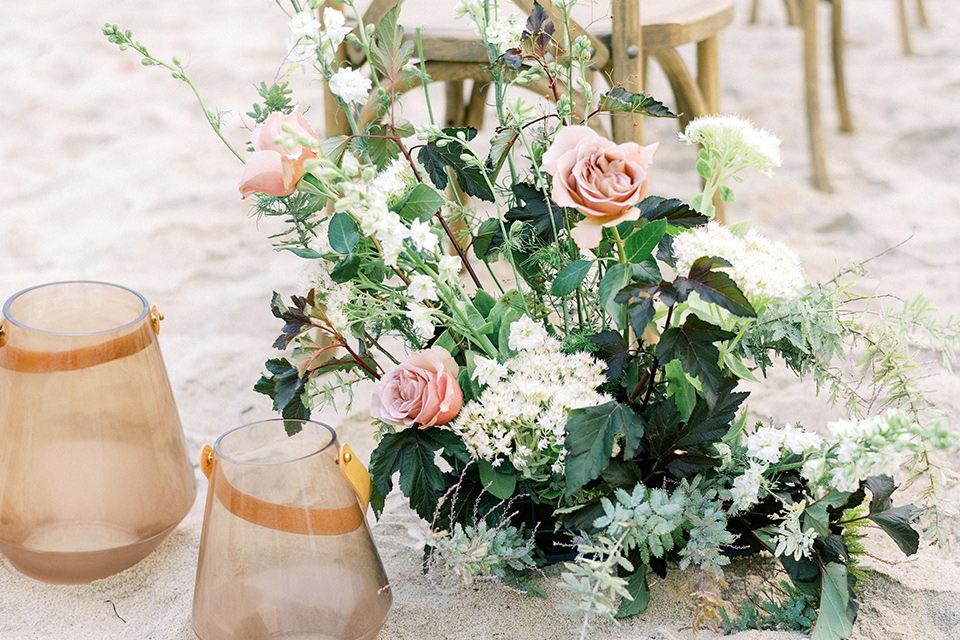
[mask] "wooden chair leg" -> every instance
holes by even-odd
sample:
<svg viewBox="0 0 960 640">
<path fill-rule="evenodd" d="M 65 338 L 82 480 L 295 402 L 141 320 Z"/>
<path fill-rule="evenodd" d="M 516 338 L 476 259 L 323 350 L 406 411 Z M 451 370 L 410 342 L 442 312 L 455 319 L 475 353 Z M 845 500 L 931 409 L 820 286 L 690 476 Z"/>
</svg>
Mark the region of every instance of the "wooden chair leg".
<svg viewBox="0 0 960 640">
<path fill-rule="evenodd" d="M 825 145 L 820 114 L 818 67 L 818 50 L 817 7 L 819 0 L 800 0 L 801 15 L 803 32 L 803 48 L 805 97 L 808 126 L 808 138 L 811 154 L 812 178 L 815 188 L 824 192 L 831 192 L 826 170 Z"/>
<path fill-rule="evenodd" d="M 760 0 L 753 0 L 749 21 L 749 24 L 756 24 L 758 20 L 759 12 L 759 8 Z"/>
<path fill-rule="evenodd" d="M 790 26 L 799 26 L 801 23 L 801 9 L 798 3 L 804 0 L 785 0 L 785 7 L 787 14 L 787 21 Z"/>
<path fill-rule="evenodd" d="M 844 49 L 845 45 L 842 19 L 843 5 L 842 0 L 832 0 L 832 52 L 834 76 L 834 84 L 839 120 L 839 130 L 846 133 L 852 133 L 854 129 L 848 105 L 844 73 Z"/>
<path fill-rule="evenodd" d="M 897 0 L 897 8 L 899 19 L 901 38 L 903 56 L 913 56 L 913 51 L 910 39 L 910 30 L 905 0 Z"/>
<path fill-rule="evenodd" d="M 643 50 L 640 14 L 640 3 L 636 0 L 614 0 L 611 7 L 616 19 L 612 21 L 611 46 L 611 54 L 610 64 L 620 80 L 620 84 L 625 85 L 628 90 L 641 91 Z M 643 140 L 643 116 L 629 117 L 621 117 L 612 119 L 612 131 L 614 140 L 620 143 L 631 141 L 641 144 Z"/>
<path fill-rule="evenodd" d="M 444 83 L 446 93 L 445 112 L 444 122 L 446 127 L 458 127 L 463 126 L 465 117 L 464 95 L 463 94 L 464 84 L 462 80 L 452 80 Z"/>
<path fill-rule="evenodd" d="M 657 60 L 669 82 L 679 107 L 683 112 L 681 119 L 681 127 L 685 127 L 688 122 L 696 117 L 709 113 L 705 102 L 703 93 L 691 74 L 686 64 L 676 49 L 669 48 L 657 50 L 651 53 Z"/>
<path fill-rule="evenodd" d="M 719 35 L 717 34 L 697 43 L 697 81 L 703 97 L 705 112 L 711 114 L 718 114 L 720 109 L 719 46 Z"/>
<path fill-rule="evenodd" d="M 925 11 L 923 0 L 917 0 L 916 5 L 918 17 L 918 21 L 921 27 L 928 27 L 929 25 Z"/>
<path fill-rule="evenodd" d="M 486 101 L 490 86 L 490 82 L 486 81 L 477 81 L 475 80 L 472 85 L 470 98 L 465 108 L 464 119 L 464 124 L 477 129 L 482 129 L 484 112 L 487 105 Z"/>
</svg>

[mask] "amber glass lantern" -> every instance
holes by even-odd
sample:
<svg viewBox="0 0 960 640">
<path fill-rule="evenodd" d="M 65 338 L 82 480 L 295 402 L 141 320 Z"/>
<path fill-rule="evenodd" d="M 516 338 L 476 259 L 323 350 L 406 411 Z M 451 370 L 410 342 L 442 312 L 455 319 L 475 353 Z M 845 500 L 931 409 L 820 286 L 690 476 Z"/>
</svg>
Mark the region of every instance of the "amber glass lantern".
<svg viewBox="0 0 960 640">
<path fill-rule="evenodd" d="M 63 282 L 34 287 L 18 293 L 5 303 L 0 331 L 0 551 L 22 573 L 47 582 L 67 584 L 89 582 L 129 568 L 152 552 L 188 513 L 196 497 L 196 482 L 157 338 L 161 316 L 140 294 L 121 286 L 95 282 Z"/>
<path fill-rule="evenodd" d="M 238 427 L 220 437 L 213 448 L 205 448 L 201 465 L 210 478 L 199 555 L 193 612 L 193 627 L 200 640 L 264 640 L 270 638 L 322 640 L 374 640 L 386 619 L 393 599 L 364 515 L 370 493 L 370 478 L 365 468 L 346 446 L 338 448 L 335 431 L 325 425 L 310 421 L 276 419 Z"/>
</svg>

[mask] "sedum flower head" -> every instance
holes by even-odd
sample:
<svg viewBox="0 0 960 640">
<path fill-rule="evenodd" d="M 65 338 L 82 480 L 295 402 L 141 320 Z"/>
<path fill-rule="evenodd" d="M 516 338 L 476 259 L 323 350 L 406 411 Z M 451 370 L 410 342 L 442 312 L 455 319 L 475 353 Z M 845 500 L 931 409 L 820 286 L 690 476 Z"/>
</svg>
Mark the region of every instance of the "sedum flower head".
<svg viewBox="0 0 960 640">
<path fill-rule="evenodd" d="M 562 354 L 558 340 L 549 338 L 538 348 L 524 351 L 501 365 L 485 358 L 477 358 L 473 377 L 488 380 L 488 385 L 479 398 L 466 404 L 451 427 L 464 442 L 473 460 L 484 459 L 497 467 L 507 462 L 529 478 L 543 479 L 563 473 L 566 454 L 564 443 L 566 422 L 569 410 L 601 404 L 611 399 L 596 389 L 606 381 L 606 365 L 585 352 Z"/>
<path fill-rule="evenodd" d="M 773 168 L 781 166 L 780 139 L 766 131 L 755 127 L 748 121 L 732 115 L 706 116 L 694 119 L 679 135 L 680 140 L 692 144 L 700 144 L 709 152 L 726 159 L 731 164 L 740 168 L 753 167 L 765 174 L 769 174 Z"/>
<path fill-rule="evenodd" d="M 799 295 L 806 282 L 798 257 L 782 243 L 771 241 L 751 230 L 742 238 L 717 223 L 710 223 L 678 236 L 673 243 L 673 250 L 677 272 L 682 275 L 687 273 L 694 262 L 701 257 L 720 257 L 731 263 L 731 267 L 716 267 L 727 272 L 749 300 L 790 299 Z"/>
</svg>

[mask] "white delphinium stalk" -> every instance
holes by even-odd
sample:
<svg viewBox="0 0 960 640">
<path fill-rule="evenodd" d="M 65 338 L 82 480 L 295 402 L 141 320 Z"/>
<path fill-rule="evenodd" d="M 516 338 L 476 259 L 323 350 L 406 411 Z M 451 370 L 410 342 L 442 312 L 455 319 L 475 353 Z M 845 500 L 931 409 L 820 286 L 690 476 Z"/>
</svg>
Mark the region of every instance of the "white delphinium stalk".
<svg viewBox="0 0 960 640">
<path fill-rule="evenodd" d="M 361 71 L 344 67 L 338 70 L 331 77 L 328 84 L 330 91 L 347 103 L 362 104 L 366 103 L 372 84 L 370 79 L 363 75 Z"/>
<path fill-rule="evenodd" d="M 793 556 L 795 561 L 799 561 L 801 557 L 809 557 L 814 543 L 817 537 L 816 530 L 809 528 L 804 530 L 801 523 L 801 518 L 806 507 L 806 500 L 790 505 L 786 505 L 783 520 L 777 528 L 775 556 Z"/>
<path fill-rule="evenodd" d="M 730 492 L 733 503 L 730 510 L 732 514 L 748 509 L 759 502 L 759 493 L 764 480 L 763 475 L 768 469 L 767 465 L 751 462 L 743 474 L 734 479 Z"/>
<path fill-rule="evenodd" d="M 419 220 L 415 220 L 411 223 L 410 230 L 410 238 L 414 245 L 417 251 L 433 254 L 439 246 L 440 240 L 436 233 L 434 233 L 430 223 Z"/>
<path fill-rule="evenodd" d="M 508 345 L 511 350 L 518 351 L 535 349 L 543 345 L 548 337 L 546 330 L 541 323 L 534 320 L 528 316 L 524 315 L 510 325 L 510 331 L 508 341 Z"/>
<path fill-rule="evenodd" d="M 768 240 L 751 229 L 742 237 L 734 234 L 727 228 L 716 223 L 710 223 L 678 235 L 673 244 L 673 253 L 676 260 L 676 272 L 681 275 L 687 274 L 695 261 L 702 257 L 720 257 L 731 263 L 730 267 L 714 267 L 729 274 L 750 301 L 762 301 L 772 299 L 790 299 L 796 297 L 807 284 L 798 257 L 782 243 Z"/>
<path fill-rule="evenodd" d="M 377 175 L 370 183 L 370 187 L 382 193 L 386 200 L 388 207 L 397 204 L 417 183 L 412 168 L 406 158 L 400 156 L 395 158 L 383 169 Z"/>
<path fill-rule="evenodd" d="M 323 22 L 324 28 L 320 39 L 321 45 L 321 54 L 327 65 L 333 65 L 336 61 L 336 52 L 339 47 L 347 35 L 352 31 L 351 27 L 347 25 L 345 15 L 340 11 L 331 7 L 325 7 L 323 14 Z"/>
<path fill-rule="evenodd" d="M 384 263 L 390 267 L 396 267 L 399 257 L 405 248 L 404 240 L 410 237 L 410 229 L 404 225 L 399 215 L 388 208 L 386 196 L 378 190 L 350 182 L 344 182 L 339 185 L 344 194 L 336 203 L 336 210 L 349 212 L 357 219 L 361 230 L 367 236 L 375 236 L 380 244 Z"/>
<path fill-rule="evenodd" d="M 299 12 L 294 15 L 288 24 L 291 34 L 287 42 L 288 52 L 284 60 L 296 67 L 316 59 L 316 48 L 320 40 L 320 24 L 312 12 Z"/>
<path fill-rule="evenodd" d="M 540 348 L 525 351 L 503 364 L 510 373 L 505 379 L 491 380 L 500 373 L 494 363 L 480 363 L 482 377 L 489 369 L 491 381 L 478 399 L 470 401 L 463 408 L 451 427 L 463 440 L 474 460 L 483 459 L 497 467 L 507 462 L 528 478 L 543 479 L 562 474 L 566 452 L 564 448 L 565 428 L 569 410 L 599 405 L 611 399 L 596 389 L 606 381 L 605 364 L 586 353 L 563 354 L 559 349 L 560 342 L 548 338 Z"/>
</svg>

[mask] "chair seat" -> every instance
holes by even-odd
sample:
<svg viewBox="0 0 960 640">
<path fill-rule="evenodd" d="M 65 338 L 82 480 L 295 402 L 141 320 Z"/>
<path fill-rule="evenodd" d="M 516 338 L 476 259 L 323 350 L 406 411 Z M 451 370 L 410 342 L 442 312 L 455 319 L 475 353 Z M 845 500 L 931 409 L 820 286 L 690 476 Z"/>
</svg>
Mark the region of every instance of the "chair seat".
<svg viewBox="0 0 960 640">
<path fill-rule="evenodd" d="M 642 0 L 641 15 L 643 51 L 671 48 L 702 41 L 720 31 L 732 22 L 735 0 Z M 417 27 L 421 27 L 421 35 L 425 59 L 442 62 L 473 62 L 484 64 L 488 62 L 486 49 L 478 42 L 476 31 L 464 20 L 453 19 L 453 3 L 426 2 L 421 0 L 406 0 L 402 5 L 400 20 L 408 38 L 413 38 Z M 609 0 L 593 0 L 579 3 L 574 9 L 572 18 L 590 33 L 605 42 L 609 41 L 612 29 Z M 502 3 L 508 12 L 522 13 L 520 7 Z M 358 4 L 358 9 L 364 10 L 369 1 Z"/>
</svg>

